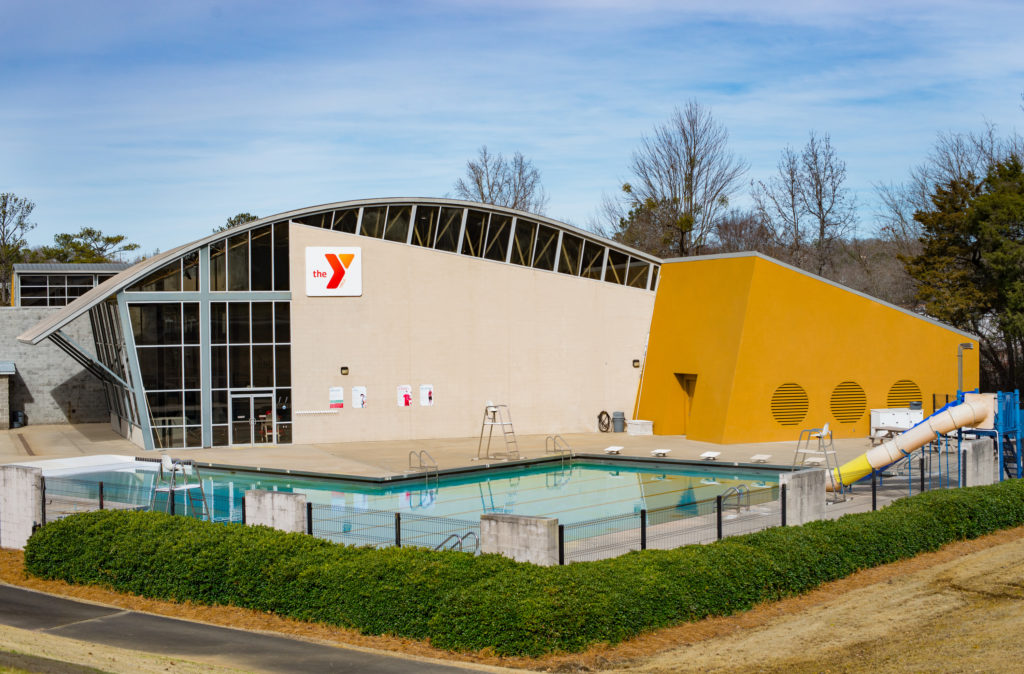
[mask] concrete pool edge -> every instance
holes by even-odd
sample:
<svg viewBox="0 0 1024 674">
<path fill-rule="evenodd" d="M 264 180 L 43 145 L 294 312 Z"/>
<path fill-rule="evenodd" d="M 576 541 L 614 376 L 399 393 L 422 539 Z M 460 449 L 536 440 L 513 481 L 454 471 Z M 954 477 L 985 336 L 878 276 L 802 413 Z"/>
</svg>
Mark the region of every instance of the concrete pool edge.
<svg viewBox="0 0 1024 674">
<path fill-rule="evenodd" d="M 436 478 L 481 473 L 498 469 L 532 467 L 564 462 L 583 461 L 612 465 L 662 466 L 677 469 L 688 467 L 710 468 L 714 469 L 737 468 L 764 473 L 776 472 L 783 473 L 797 473 L 810 468 L 769 464 L 714 461 L 627 456 L 610 456 L 602 454 L 576 453 L 571 456 L 553 455 L 536 458 L 504 461 L 398 475 L 366 476 L 275 468 L 205 462 L 188 459 L 182 460 L 183 463 L 215 470 L 244 472 L 293 477 L 301 477 L 377 485 L 421 481 L 430 477 Z M 157 461 L 146 457 L 135 457 L 142 461 Z"/>
</svg>

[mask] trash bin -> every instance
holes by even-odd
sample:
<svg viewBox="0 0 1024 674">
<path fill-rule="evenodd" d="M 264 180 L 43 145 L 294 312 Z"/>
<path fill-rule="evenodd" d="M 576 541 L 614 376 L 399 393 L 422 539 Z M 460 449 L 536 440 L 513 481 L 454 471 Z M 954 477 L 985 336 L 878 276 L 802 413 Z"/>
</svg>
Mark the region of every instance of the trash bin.
<svg viewBox="0 0 1024 674">
<path fill-rule="evenodd" d="M 27 425 L 27 420 L 26 413 L 22 410 L 12 412 L 11 418 L 12 424 L 19 424 L 15 427 L 22 427 Z"/>
<path fill-rule="evenodd" d="M 620 411 L 615 411 L 612 416 L 613 428 L 614 433 L 620 433 L 625 431 L 625 419 L 624 412 Z"/>
</svg>

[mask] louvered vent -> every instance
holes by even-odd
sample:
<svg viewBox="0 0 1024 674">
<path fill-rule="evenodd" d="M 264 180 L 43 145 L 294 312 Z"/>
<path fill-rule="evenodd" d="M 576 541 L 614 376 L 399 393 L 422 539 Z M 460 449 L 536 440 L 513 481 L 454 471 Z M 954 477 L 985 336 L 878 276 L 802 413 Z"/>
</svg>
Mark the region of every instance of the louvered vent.
<svg viewBox="0 0 1024 674">
<path fill-rule="evenodd" d="M 833 416 L 837 421 L 845 423 L 853 423 L 858 421 L 864 416 L 866 409 L 866 394 L 860 385 L 852 381 L 847 381 L 839 384 L 833 391 L 830 402 L 830 408 Z"/>
<path fill-rule="evenodd" d="M 886 403 L 888 408 L 904 408 L 909 407 L 911 402 L 923 402 L 922 394 L 918 385 L 914 382 L 908 379 L 898 381 L 890 388 Z"/>
<path fill-rule="evenodd" d="M 771 413 L 776 422 L 784 426 L 796 426 L 806 418 L 808 411 L 808 397 L 805 390 L 799 385 L 795 383 L 785 383 L 778 387 L 773 394 L 771 400 Z"/>
</svg>

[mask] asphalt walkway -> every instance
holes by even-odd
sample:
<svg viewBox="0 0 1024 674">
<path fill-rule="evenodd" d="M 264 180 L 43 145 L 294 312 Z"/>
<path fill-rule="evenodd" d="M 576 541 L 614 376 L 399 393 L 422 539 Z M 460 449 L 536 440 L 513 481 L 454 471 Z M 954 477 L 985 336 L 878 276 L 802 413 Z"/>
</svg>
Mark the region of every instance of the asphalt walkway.
<svg viewBox="0 0 1024 674">
<path fill-rule="evenodd" d="M 480 670 L 441 664 L 420 659 L 412 659 L 320 644 L 286 637 L 246 631 L 76 601 L 0 583 L 0 624 L 99 644 L 256 671 L 273 672 L 294 672 L 299 671 L 404 674 L 408 672 L 446 674 Z"/>
</svg>

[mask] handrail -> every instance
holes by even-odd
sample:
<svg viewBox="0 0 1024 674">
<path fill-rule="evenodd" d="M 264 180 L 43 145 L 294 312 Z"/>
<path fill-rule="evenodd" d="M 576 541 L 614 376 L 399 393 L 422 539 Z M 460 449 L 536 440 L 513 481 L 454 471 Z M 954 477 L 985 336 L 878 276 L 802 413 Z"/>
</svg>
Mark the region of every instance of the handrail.
<svg viewBox="0 0 1024 674">
<path fill-rule="evenodd" d="M 568 453 L 571 459 L 573 455 L 573 448 L 560 434 L 547 436 L 545 442 L 545 453 Z"/>
<path fill-rule="evenodd" d="M 455 542 L 450 549 L 456 549 L 462 550 L 462 539 L 460 535 L 456 533 L 452 533 L 447 537 L 438 545 L 433 550 L 440 550 L 445 547 L 448 542 L 454 539 Z"/>
<path fill-rule="evenodd" d="M 723 508 L 726 507 L 726 500 L 732 496 L 736 496 L 736 504 L 735 508 L 738 512 L 743 506 L 742 502 L 745 498 L 746 503 L 745 508 L 750 509 L 750 491 L 746 484 L 741 484 L 736 486 L 730 487 L 722 493 L 722 500 Z"/>
<path fill-rule="evenodd" d="M 418 470 L 423 472 L 426 488 L 429 489 L 430 485 L 431 474 L 433 474 L 435 485 L 439 482 L 439 466 L 426 449 L 419 450 L 410 450 L 408 457 L 408 468 L 406 472 L 412 472 Z M 417 464 L 412 464 L 415 457 Z"/>
<path fill-rule="evenodd" d="M 473 551 L 474 555 L 479 548 L 479 537 L 474 531 L 470 531 L 460 536 L 458 533 L 451 534 L 442 541 L 434 550 L 449 549 L 463 551 L 465 542 L 468 538 L 472 537 L 474 541 L 474 546 Z M 455 542 L 449 548 L 445 548 L 449 541 L 454 539 Z"/>
<path fill-rule="evenodd" d="M 438 464 L 425 448 L 420 450 L 410 450 L 408 457 L 408 468 L 411 473 L 414 469 L 425 470 L 432 468 L 434 471 L 438 471 Z M 412 462 L 416 458 L 416 465 Z"/>
</svg>

